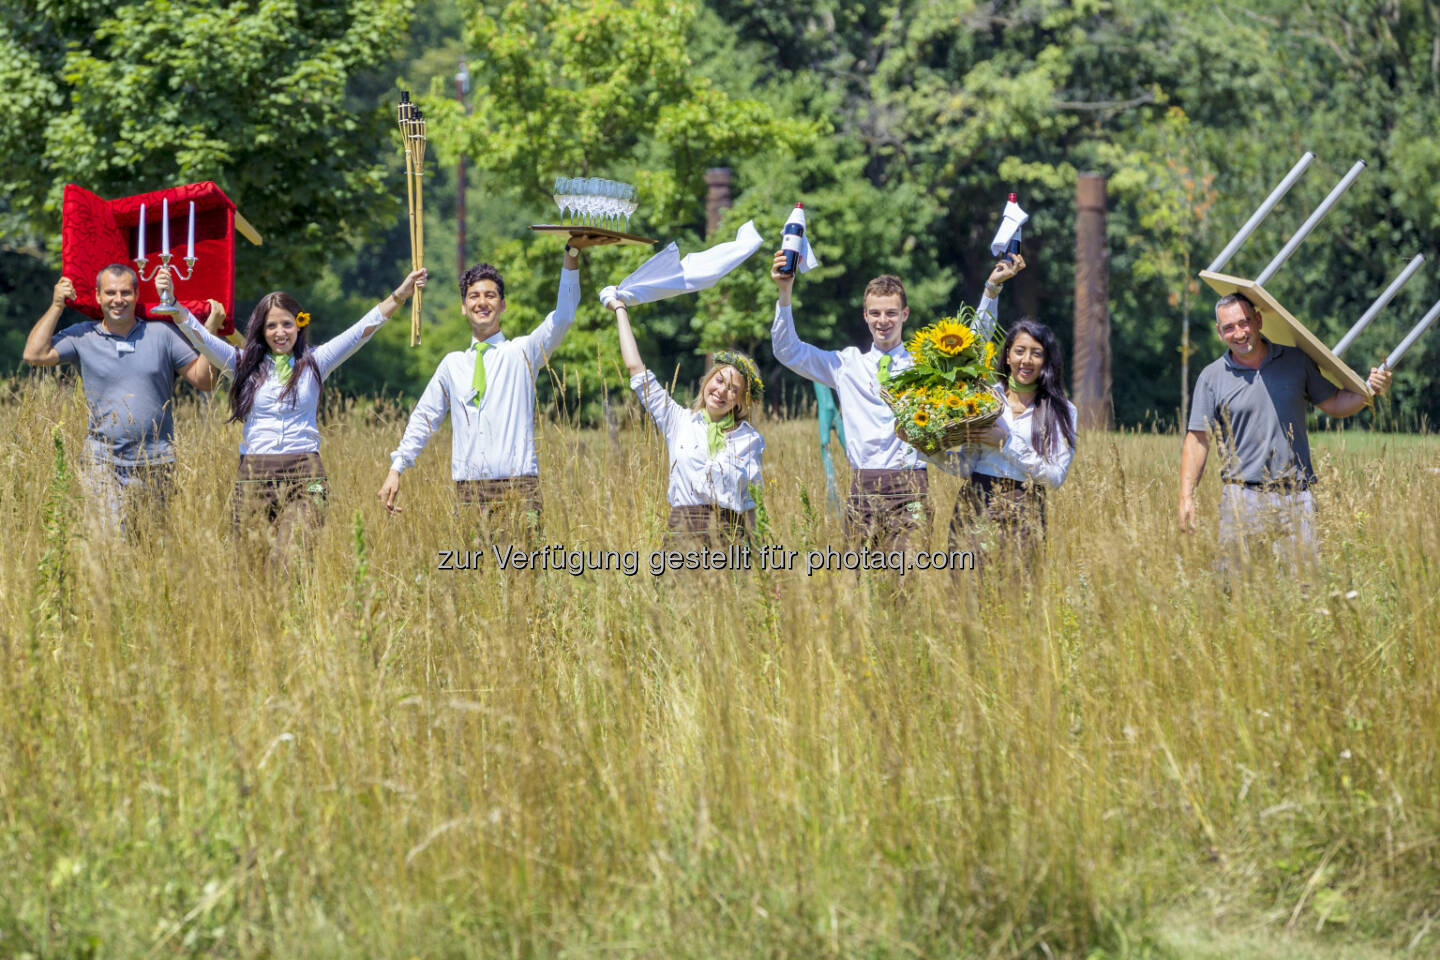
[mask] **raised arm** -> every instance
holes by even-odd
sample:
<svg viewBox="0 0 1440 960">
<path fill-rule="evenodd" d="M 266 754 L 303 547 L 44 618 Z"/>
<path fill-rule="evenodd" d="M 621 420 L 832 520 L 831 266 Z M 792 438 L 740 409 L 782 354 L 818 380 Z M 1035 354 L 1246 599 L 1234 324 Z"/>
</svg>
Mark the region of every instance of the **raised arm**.
<svg viewBox="0 0 1440 960">
<path fill-rule="evenodd" d="M 992 336 L 998 321 L 998 300 L 1001 290 L 1001 285 L 1024 269 L 1026 265 L 1023 257 L 1016 253 L 1000 260 L 992 270 L 986 282 L 981 300 L 976 308 L 977 317 L 975 327 L 975 333 L 980 340 L 988 340 Z"/>
<path fill-rule="evenodd" d="M 623 361 L 631 377 L 631 385 L 657 426 L 668 440 L 671 428 L 685 412 L 682 406 L 673 400 L 655 376 L 645 367 L 629 322 L 627 307 L 619 300 L 613 299 L 606 304 L 616 315 L 618 337 Z"/>
<path fill-rule="evenodd" d="M 572 238 L 574 243 L 567 243 L 555 308 L 528 336 L 525 350 L 533 370 L 537 371 L 547 362 L 574 321 L 580 300 L 579 265 L 578 253 L 580 248 L 587 245 L 585 238 Z"/>
<path fill-rule="evenodd" d="M 177 304 L 174 311 L 175 327 L 182 335 L 202 356 L 214 368 L 230 375 L 234 374 L 237 351 L 235 347 L 211 332 L 183 305 Z"/>
<path fill-rule="evenodd" d="M 67 300 L 75 298 L 73 283 L 63 275 L 54 285 L 51 304 L 36 322 L 27 337 L 22 356 L 25 362 L 32 366 L 53 366 L 61 363 L 62 357 L 52 343 L 59 317 L 63 312 Z"/>
<path fill-rule="evenodd" d="M 772 350 L 777 360 L 793 371 L 827 387 L 835 387 L 841 364 L 839 353 L 820 349 L 799 339 L 794 328 L 791 299 L 795 276 L 781 273 L 784 260 L 784 252 L 777 252 L 772 262 L 772 278 L 776 283 L 778 291 L 775 317 L 772 326 Z"/>
<path fill-rule="evenodd" d="M 605 305 L 616 313 L 617 331 L 622 358 L 627 370 L 632 377 L 643 373 L 646 368 L 639 351 L 628 317 L 628 310 L 620 300 L 613 299 Z"/>
<path fill-rule="evenodd" d="M 425 285 L 428 273 L 424 267 L 409 273 L 399 287 L 348 329 L 315 349 L 315 360 L 323 379 L 373 337 L 376 331 L 406 302 L 416 289 Z"/>
</svg>

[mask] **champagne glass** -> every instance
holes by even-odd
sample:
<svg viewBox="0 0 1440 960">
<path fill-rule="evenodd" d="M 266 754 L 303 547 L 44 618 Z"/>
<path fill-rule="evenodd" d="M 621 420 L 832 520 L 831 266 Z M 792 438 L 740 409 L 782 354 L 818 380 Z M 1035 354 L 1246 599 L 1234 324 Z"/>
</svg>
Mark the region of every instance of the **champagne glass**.
<svg viewBox="0 0 1440 960">
<path fill-rule="evenodd" d="M 599 207 L 599 178 L 587 178 L 585 182 L 586 202 L 586 224 L 592 226 L 596 223 Z"/>
<path fill-rule="evenodd" d="M 579 181 L 575 178 L 566 178 L 566 203 L 569 214 L 569 221 L 571 224 L 575 223 L 578 212 L 579 195 L 580 190 Z"/>
<path fill-rule="evenodd" d="M 613 181 L 606 180 L 604 184 L 606 224 L 610 228 L 615 228 L 618 210 L 618 189 L 619 184 Z"/>
<path fill-rule="evenodd" d="M 582 185 L 580 180 L 576 178 L 568 178 L 568 203 L 570 214 L 568 222 L 571 226 L 577 223 L 580 213 L 582 200 L 581 195 Z"/>
<path fill-rule="evenodd" d="M 566 210 L 566 197 L 564 196 L 566 179 L 560 176 L 556 176 L 552 192 L 552 198 L 559 209 L 560 222 L 563 224 L 564 217 Z"/>
<path fill-rule="evenodd" d="M 625 219 L 625 230 L 629 233 L 630 225 L 630 219 L 637 206 L 637 192 L 635 186 L 628 184 L 623 185 L 624 190 L 622 202 L 622 207 Z"/>
</svg>

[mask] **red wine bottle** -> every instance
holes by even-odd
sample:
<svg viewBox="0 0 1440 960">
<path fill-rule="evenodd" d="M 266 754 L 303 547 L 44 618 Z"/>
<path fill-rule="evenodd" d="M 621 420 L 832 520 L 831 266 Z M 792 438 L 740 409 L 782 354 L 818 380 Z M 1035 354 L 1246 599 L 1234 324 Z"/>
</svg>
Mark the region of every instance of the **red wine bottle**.
<svg viewBox="0 0 1440 960">
<path fill-rule="evenodd" d="M 803 250 L 806 221 L 802 203 L 797 203 L 784 226 L 782 236 L 782 251 L 784 255 L 783 265 L 780 270 L 781 275 L 791 276 L 795 274 L 803 254 Z"/>
</svg>

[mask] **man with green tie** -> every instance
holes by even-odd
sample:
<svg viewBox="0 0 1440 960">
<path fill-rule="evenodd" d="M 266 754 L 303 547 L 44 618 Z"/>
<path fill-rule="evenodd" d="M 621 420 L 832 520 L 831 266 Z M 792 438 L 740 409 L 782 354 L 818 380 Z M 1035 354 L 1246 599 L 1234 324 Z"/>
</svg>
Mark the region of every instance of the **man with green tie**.
<svg viewBox="0 0 1440 960">
<path fill-rule="evenodd" d="M 395 514 L 401 474 L 413 465 L 435 428 L 449 415 L 452 423 L 452 475 L 460 504 L 476 508 L 482 520 L 499 511 L 524 518 L 532 534 L 537 528 L 542 506 L 538 461 L 534 438 L 535 383 L 537 375 L 573 323 L 580 298 L 578 250 L 606 239 L 573 236 L 567 245 L 555 308 L 531 333 L 508 340 L 499 325 L 507 306 L 503 278 L 496 268 L 487 263 L 468 269 L 459 282 L 463 310 L 471 328 L 472 342 L 467 349 L 444 356 L 411 415 L 398 448 L 391 455 L 391 468 L 377 495 L 388 510 Z"/>
</svg>

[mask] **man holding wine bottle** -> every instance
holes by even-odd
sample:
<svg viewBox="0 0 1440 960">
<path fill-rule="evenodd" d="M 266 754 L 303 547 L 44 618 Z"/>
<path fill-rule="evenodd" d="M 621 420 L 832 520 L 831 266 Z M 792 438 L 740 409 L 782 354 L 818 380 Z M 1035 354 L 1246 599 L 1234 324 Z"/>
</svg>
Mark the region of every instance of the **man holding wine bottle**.
<svg viewBox="0 0 1440 960">
<path fill-rule="evenodd" d="M 916 450 L 894 435 L 895 417 L 880 392 L 889 379 L 914 363 L 904 346 L 904 326 L 909 314 L 903 282 L 893 274 L 876 277 L 865 287 L 862 313 L 872 342 L 868 351 L 850 347 L 838 351 L 824 350 L 800 340 L 795 332 L 791 301 L 798 251 L 783 249 L 775 254 L 771 273 L 779 291 L 772 332 L 774 357 L 797 374 L 838 391 L 847 455 L 854 472 L 845 511 L 846 537 L 867 547 L 889 551 L 908 547 L 913 535 L 928 540 L 930 513 L 928 506 L 928 476 Z M 1015 253 L 1000 260 L 990 274 L 976 313 L 993 328 L 1000 285 L 1026 267 L 1023 259 Z"/>
</svg>

